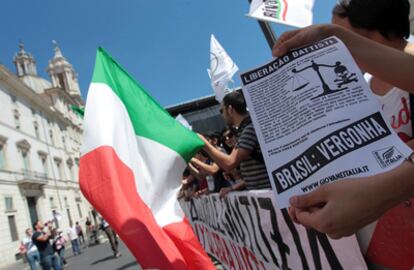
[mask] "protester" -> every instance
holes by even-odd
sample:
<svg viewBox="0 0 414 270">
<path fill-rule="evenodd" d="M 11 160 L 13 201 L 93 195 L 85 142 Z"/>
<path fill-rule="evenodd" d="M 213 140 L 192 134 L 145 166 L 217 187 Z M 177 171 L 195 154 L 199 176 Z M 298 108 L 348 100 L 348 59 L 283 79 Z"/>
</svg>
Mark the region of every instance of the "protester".
<svg viewBox="0 0 414 270">
<path fill-rule="evenodd" d="M 231 186 L 243 182 L 241 175 L 239 166 L 229 171 L 224 171 L 223 174 L 224 179 L 228 181 L 230 184 L 230 186 L 222 189 L 220 191 L 220 197 L 224 197 L 227 193 L 231 192 Z M 227 153 L 228 154 L 230 154 L 234 148 L 236 144 L 236 138 L 235 134 L 238 133 L 236 129 L 231 127 L 227 127 L 222 131 L 222 136 L 223 146 Z"/>
<path fill-rule="evenodd" d="M 70 239 L 72 247 L 73 255 L 76 256 L 81 254 L 81 253 L 78 236 L 76 229 L 76 226 L 71 222 L 70 221 L 70 225 L 67 230 L 68 239 Z"/>
<path fill-rule="evenodd" d="M 332 22 L 342 26 L 358 34 L 389 47 L 412 54 L 414 54 L 414 44 L 411 44 L 406 41 L 410 34 L 410 24 L 409 19 L 410 5 L 408 0 L 342 0 L 334 7 Z M 413 117 L 410 107 L 414 105 L 409 103 L 414 102 L 411 99 L 408 92 L 385 82 L 378 77 L 373 77 L 369 74 L 365 74 L 371 88 L 378 100 L 381 108 L 387 120 L 402 140 L 414 149 L 414 141 L 409 142 L 413 136 L 413 124 L 411 120 Z"/>
<path fill-rule="evenodd" d="M 18 249 L 22 259 L 24 263 L 27 263 L 26 249 L 23 243 L 21 242 Z"/>
<path fill-rule="evenodd" d="M 37 263 L 35 262 L 40 262 L 40 256 L 37 248 L 35 244 L 33 243 L 32 238 L 33 233 L 31 228 L 27 228 L 25 232 L 26 236 L 22 240 L 21 244 L 24 249 L 24 253 L 29 264 L 31 270 L 36 270 L 37 268 Z"/>
<path fill-rule="evenodd" d="M 186 168 L 183 173 L 182 175 L 181 184 L 182 184 L 180 189 L 177 195 L 177 200 L 179 200 L 183 199 L 187 201 L 186 195 L 186 191 L 188 188 L 188 184 L 187 179 L 190 174 L 188 168 Z"/>
<path fill-rule="evenodd" d="M 213 160 L 225 171 L 230 171 L 240 166 L 240 169 L 243 182 L 237 183 L 226 189 L 226 193 L 235 190 L 239 190 L 245 188 L 249 190 L 270 188 L 270 183 L 264 161 L 251 119 L 248 113 L 245 100 L 241 91 L 235 91 L 226 95 L 223 99 L 220 111 L 223 117 L 229 126 L 238 126 L 237 143 L 232 151 L 229 155 L 224 153 L 216 148 L 211 144 L 202 136 L 200 136 L 205 142 L 204 149 Z"/>
<path fill-rule="evenodd" d="M 222 146 L 222 139 L 220 133 L 216 132 L 208 132 L 205 137 L 205 138 L 209 140 L 210 143 L 220 150 L 222 150 L 223 152 L 224 148 Z"/>
<path fill-rule="evenodd" d="M 62 262 L 60 262 L 63 267 L 67 267 L 69 265 L 68 264 L 65 258 L 65 244 L 67 241 L 62 232 L 58 232 L 56 228 L 52 229 L 51 235 L 53 238 L 53 247 L 54 249 L 57 253 L 61 261 Z"/>
<path fill-rule="evenodd" d="M 343 26 L 353 32 L 384 45 L 414 55 L 414 44 L 408 43 L 406 39 L 410 36 L 409 21 L 410 4 L 407 0 L 341 0 L 333 9 L 332 23 Z M 414 203 L 414 199 L 412 198 L 385 212 L 376 222 L 364 228 L 357 233 L 357 237 L 364 239 L 368 234 L 371 238 L 366 250 L 367 261 L 376 262 L 376 258 L 381 256 L 391 258 L 387 263 L 383 261 L 382 265 L 392 268 L 396 267 L 391 263 L 396 261 L 400 265 L 407 255 L 400 252 L 390 254 L 389 249 L 396 245 L 406 250 L 414 251 L 414 236 L 411 228 L 405 228 L 402 224 L 409 220 L 414 220 L 414 211 L 409 210 Z M 414 149 L 413 131 L 414 125 L 413 116 L 414 96 L 406 91 L 385 82 L 379 78 L 367 73 L 364 76 L 378 101 L 384 116 L 394 130 L 407 145 Z"/>
<path fill-rule="evenodd" d="M 336 239 L 353 234 L 359 229 L 382 216 L 387 210 L 404 201 L 414 195 L 414 182 L 411 178 L 414 174 L 414 156 L 412 155 L 409 162 L 405 162 L 397 168 L 382 174 L 345 181 L 336 182 L 328 185 L 324 185 L 312 192 L 301 196 L 294 196 L 289 200 L 292 206 L 289 210 L 289 214 L 297 222 L 327 234 L 332 238 Z M 340 38 L 347 46 L 362 69 L 385 81 L 402 89 L 414 89 L 414 80 L 411 75 L 414 68 L 414 56 L 402 52 L 367 39 L 351 32 L 342 27 L 333 25 L 317 25 L 298 30 L 286 32 L 280 37 L 273 48 L 273 56 L 281 56 L 290 50 L 325 38 L 334 35 Z"/>
<path fill-rule="evenodd" d="M 191 159 L 191 165 L 196 168 L 204 174 L 208 185 L 208 191 L 211 193 L 218 193 L 222 188 L 230 186 L 230 182 L 227 181 L 223 176 L 223 171 L 205 152 L 204 154 L 203 161 L 195 157 Z M 210 133 L 206 138 L 209 142 L 213 146 L 218 150 L 224 153 L 226 153 L 224 148 L 221 145 L 221 138 L 219 134 L 214 133 Z"/>
<path fill-rule="evenodd" d="M 75 222 L 76 226 L 75 226 L 78 237 L 79 243 L 84 245 L 85 243 L 84 235 L 83 230 L 80 224 L 78 223 L 80 222 Z"/>
<path fill-rule="evenodd" d="M 89 217 L 87 217 L 86 220 L 85 224 L 86 232 L 88 240 L 88 245 L 89 245 L 93 244 L 97 242 L 96 228 L 95 227 L 92 223 Z"/>
<path fill-rule="evenodd" d="M 32 240 L 38 250 L 40 257 L 40 263 L 43 269 L 44 270 L 49 270 L 53 268 L 55 270 L 61 270 L 60 259 L 56 256 L 52 246 L 50 243 L 51 235 L 50 231 L 46 232 L 43 231 L 45 224 L 39 221 L 35 221 L 33 225 L 35 231 L 32 236 Z"/>
<path fill-rule="evenodd" d="M 233 132 L 233 129 L 229 127 L 227 127 L 223 130 L 222 134 L 223 148 L 226 150 L 227 154 L 230 154 L 234 147 L 236 143 L 235 136 L 235 132 Z"/>
<path fill-rule="evenodd" d="M 117 258 L 121 256 L 121 254 L 118 249 L 118 241 L 117 236 L 115 232 L 106 220 L 101 217 L 101 226 L 100 224 L 101 229 L 105 232 L 107 236 L 111 246 L 111 248 L 114 254 L 114 257 Z"/>
<path fill-rule="evenodd" d="M 89 217 L 86 218 L 85 226 L 88 234 L 90 234 L 92 232 L 93 226 L 91 220 L 90 221 Z"/>
<path fill-rule="evenodd" d="M 190 200 L 199 189 L 199 185 L 197 180 L 193 173 L 190 172 L 190 168 L 187 168 L 185 172 L 183 173 L 182 184 L 182 192 L 181 197 L 186 201 Z M 197 170 L 194 168 L 192 168 L 192 170 Z"/>
<path fill-rule="evenodd" d="M 191 162 L 188 164 L 188 168 L 190 172 L 190 174 L 194 176 L 192 179 L 197 181 L 197 184 L 193 183 L 193 188 L 196 188 L 195 189 L 192 195 L 196 197 L 201 195 L 205 195 L 209 193 L 208 185 L 208 181 L 214 181 L 213 177 L 209 179 L 209 174 L 204 170 L 200 170 L 198 166 Z M 193 158 L 201 162 L 199 163 L 207 163 L 208 159 L 208 154 L 203 151 L 199 151 Z"/>
</svg>

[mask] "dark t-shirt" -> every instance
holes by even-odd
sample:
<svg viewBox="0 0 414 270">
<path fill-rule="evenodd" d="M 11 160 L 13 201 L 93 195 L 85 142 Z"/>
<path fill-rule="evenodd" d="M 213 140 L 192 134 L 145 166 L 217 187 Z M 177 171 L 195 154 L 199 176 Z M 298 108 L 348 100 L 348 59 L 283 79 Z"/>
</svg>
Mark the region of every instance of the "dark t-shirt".
<svg viewBox="0 0 414 270">
<path fill-rule="evenodd" d="M 44 235 L 45 233 L 43 232 L 35 231 L 33 235 L 32 236 L 32 240 L 35 245 L 37 248 L 41 257 L 51 255 L 53 255 L 54 251 L 52 246 L 49 241 L 41 241 L 37 240 L 37 238 Z"/>
</svg>

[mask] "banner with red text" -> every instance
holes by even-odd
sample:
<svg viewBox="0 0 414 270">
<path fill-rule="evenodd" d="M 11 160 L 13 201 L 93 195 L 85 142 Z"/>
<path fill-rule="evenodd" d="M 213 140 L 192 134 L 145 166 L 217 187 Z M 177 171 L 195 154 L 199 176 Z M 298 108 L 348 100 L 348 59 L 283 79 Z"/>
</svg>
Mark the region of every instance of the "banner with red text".
<svg viewBox="0 0 414 270">
<path fill-rule="evenodd" d="M 357 241 L 354 236 L 337 240 L 331 240 L 325 235 L 312 230 L 308 230 L 293 223 L 288 215 L 286 209 L 280 210 L 275 204 L 272 191 L 231 192 L 226 198 L 221 199 L 215 194 L 192 199 L 187 202 L 181 200 L 181 206 L 189 219 L 198 238 L 207 252 L 215 257 L 229 269 L 341 269 L 367 269 Z"/>
</svg>

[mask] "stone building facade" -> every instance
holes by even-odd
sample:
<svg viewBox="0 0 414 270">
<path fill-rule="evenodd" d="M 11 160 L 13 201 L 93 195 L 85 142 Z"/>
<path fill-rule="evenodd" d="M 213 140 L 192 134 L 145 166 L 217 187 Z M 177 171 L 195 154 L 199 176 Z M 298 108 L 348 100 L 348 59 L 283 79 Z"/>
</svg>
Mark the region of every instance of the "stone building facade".
<svg viewBox="0 0 414 270">
<path fill-rule="evenodd" d="M 65 232 L 70 222 L 78 221 L 83 225 L 87 216 L 91 217 L 91 208 L 79 190 L 78 175 L 80 152 L 82 136 L 82 118 L 71 109 L 72 105 L 79 106 L 83 105 L 76 73 L 72 66 L 63 55 L 58 45 L 54 41 L 54 54 L 48 65 L 47 71 L 50 77 L 50 81 L 40 77 L 37 72 L 36 62 L 34 57 L 26 51 L 23 44 L 19 44 L 19 51 L 15 56 L 13 60 L 17 73 L 12 72 L 0 64 L 0 267 L 15 261 L 20 241 L 24 236 L 25 229 L 31 227 L 35 220 L 55 220 L 55 225 Z"/>
</svg>

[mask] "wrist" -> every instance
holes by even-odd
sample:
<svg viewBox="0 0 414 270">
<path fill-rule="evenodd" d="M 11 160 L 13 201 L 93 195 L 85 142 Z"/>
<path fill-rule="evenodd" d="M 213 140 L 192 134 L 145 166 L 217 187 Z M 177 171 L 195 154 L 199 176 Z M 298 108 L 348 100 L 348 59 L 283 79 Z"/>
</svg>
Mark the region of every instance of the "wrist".
<svg viewBox="0 0 414 270">
<path fill-rule="evenodd" d="M 406 197 L 407 200 L 410 197 L 414 196 L 414 178 L 413 180 L 414 172 L 414 162 L 413 157 L 411 154 L 410 159 L 410 160 L 403 162 L 403 164 L 399 167 L 401 174 L 402 175 L 397 176 L 397 179 L 402 182 L 402 187 L 403 191 L 402 195 Z"/>
<path fill-rule="evenodd" d="M 207 141 L 206 141 L 204 146 L 203 149 L 205 151 L 209 154 L 210 154 L 212 145 Z"/>
<path fill-rule="evenodd" d="M 348 42 L 347 32 L 350 32 L 344 28 L 344 27 L 332 24 L 327 24 L 329 25 L 323 25 L 321 31 L 323 31 L 323 33 L 325 33 L 326 37 L 332 36 L 336 36 L 337 37 L 341 40 L 348 46 L 347 42 Z"/>
<path fill-rule="evenodd" d="M 389 203 L 395 205 L 405 200 L 406 200 L 414 195 L 414 182 L 412 178 L 414 174 L 414 163 L 405 161 L 397 168 L 385 173 L 381 175 L 379 181 L 382 181 L 382 194 L 386 194 L 386 198 L 388 199 Z"/>
</svg>

